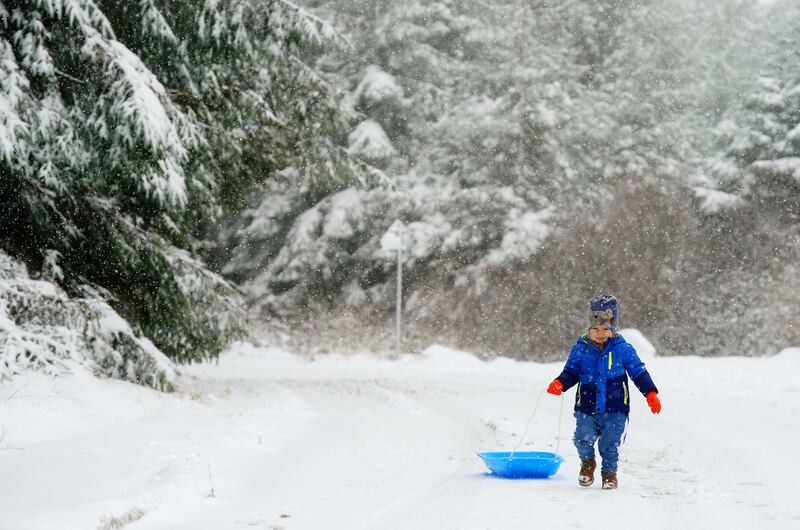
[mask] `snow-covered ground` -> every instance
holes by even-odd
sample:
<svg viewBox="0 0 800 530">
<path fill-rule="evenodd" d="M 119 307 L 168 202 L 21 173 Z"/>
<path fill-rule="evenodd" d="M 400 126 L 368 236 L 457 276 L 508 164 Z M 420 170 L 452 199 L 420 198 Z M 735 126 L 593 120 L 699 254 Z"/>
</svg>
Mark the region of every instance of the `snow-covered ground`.
<svg viewBox="0 0 800 530">
<path fill-rule="evenodd" d="M 390 361 L 374 355 L 330 356 L 310 360 L 280 351 L 239 344 L 222 356 L 219 365 L 197 365 L 184 370 L 178 394 L 164 394 L 119 381 L 98 379 L 78 369 L 70 376 L 53 380 L 44 375 L 23 376 L 0 388 L 0 530 L 61 530 L 102 528 L 216 530 L 260 528 L 285 530 L 613 528 L 800 528 L 800 505 L 797 500 L 800 349 L 790 349 L 770 358 L 657 358 L 648 353 L 640 336 L 631 330 L 627 337 L 639 346 L 661 393 L 663 413 L 651 416 L 641 395 L 634 399 L 627 439 L 621 450 L 619 491 L 577 486 L 578 459 L 571 443 L 573 389 L 563 400 L 545 393 L 522 448 L 551 451 L 556 445 L 561 415 L 559 452 L 568 459 L 557 475 L 547 480 L 505 480 L 490 476 L 474 453 L 484 450 L 509 450 L 515 446 L 544 387 L 559 373 L 561 365 L 516 362 L 502 358 L 485 363 L 469 355 L 439 347 Z"/>
</svg>

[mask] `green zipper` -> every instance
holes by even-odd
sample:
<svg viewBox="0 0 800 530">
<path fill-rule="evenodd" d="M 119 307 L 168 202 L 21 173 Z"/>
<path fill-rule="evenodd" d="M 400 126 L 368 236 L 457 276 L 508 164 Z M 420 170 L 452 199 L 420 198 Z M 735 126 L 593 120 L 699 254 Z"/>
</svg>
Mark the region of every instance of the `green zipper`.
<svg viewBox="0 0 800 530">
<path fill-rule="evenodd" d="M 611 370 L 612 366 L 612 356 L 613 352 L 611 351 L 609 351 L 608 360 L 608 370 Z"/>
<path fill-rule="evenodd" d="M 627 405 L 628 401 L 628 390 L 625 381 L 623 381 L 624 402 L 625 405 Z"/>
</svg>

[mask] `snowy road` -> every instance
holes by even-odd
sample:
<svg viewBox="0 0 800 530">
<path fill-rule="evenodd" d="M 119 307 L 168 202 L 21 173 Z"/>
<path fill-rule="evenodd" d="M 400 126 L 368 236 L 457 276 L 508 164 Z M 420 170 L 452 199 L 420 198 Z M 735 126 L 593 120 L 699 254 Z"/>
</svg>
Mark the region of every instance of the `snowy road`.
<svg viewBox="0 0 800 530">
<path fill-rule="evenodd" d="M 607 528 L 623 526 L 657 528 L 800 528 L 796 480 L 797 401 L 800 349 L 788 350 L 776 357 L 761 359 L 652 358 L 646 361 L 661 391 L 664 413 L 653 417 L 637 395 L 620 464 L 620 490 L 581 489 L 576 483 L 578 460 L 571 443 L 573 390 L 568 393 L 562 412 L 560 453 L 568 460 L 550 480 L 504 480 L 487 475 L 475 451 L 513 449 L 544 386 L 558 373 L 560 366 L 498 360 L 486 363 L 462 353 L 432 347 L 424 355 L 389 361 L 366 356 L 320 358 L 313 363 L 282 352 L 240 345 L 215 365 L 188 368 L 179 395 L 164 395 L 120 382 L 96 380 L 82 373 L 54 381 L 34 376 L 0 388 L 0 414 L 5 434 L 0 447 L 0 528 L 4 530 L 87 529 L 124 527 L 131 530 L 160 529 L 404 529 L 529 529 L 535 527 Z M 556 444 L 561 400 L 545 394 L 523 448 L 549 450 Z"/>
</svg>

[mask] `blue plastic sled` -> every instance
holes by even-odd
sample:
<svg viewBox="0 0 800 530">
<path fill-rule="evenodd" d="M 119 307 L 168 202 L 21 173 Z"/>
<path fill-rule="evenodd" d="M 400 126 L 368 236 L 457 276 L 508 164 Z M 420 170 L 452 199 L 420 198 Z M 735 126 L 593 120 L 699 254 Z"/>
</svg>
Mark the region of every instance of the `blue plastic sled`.
<svg viewBox="0 0 800 530">
<path fill-rule="evenodd" d="M 557 454 L 549 452 L 482 452 L 477 453 L 491 473 L 500 477 L 511 478 L 547 478 L 555 474 L 565 459 Z"/>
</svg>

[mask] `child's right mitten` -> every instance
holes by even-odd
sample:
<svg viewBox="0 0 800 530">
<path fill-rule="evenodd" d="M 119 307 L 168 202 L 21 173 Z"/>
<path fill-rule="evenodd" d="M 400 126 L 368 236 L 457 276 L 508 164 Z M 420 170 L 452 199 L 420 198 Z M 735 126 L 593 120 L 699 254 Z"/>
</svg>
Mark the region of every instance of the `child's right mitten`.
<svg viewBox="0 0 800 530">
<path fill-rule="evenodd" d="M 563 385 L 559 379 L 554 379 L 550 384 L 547 390 L 548 393 L 559 396 L 563 391 Z"/>
</svg>

